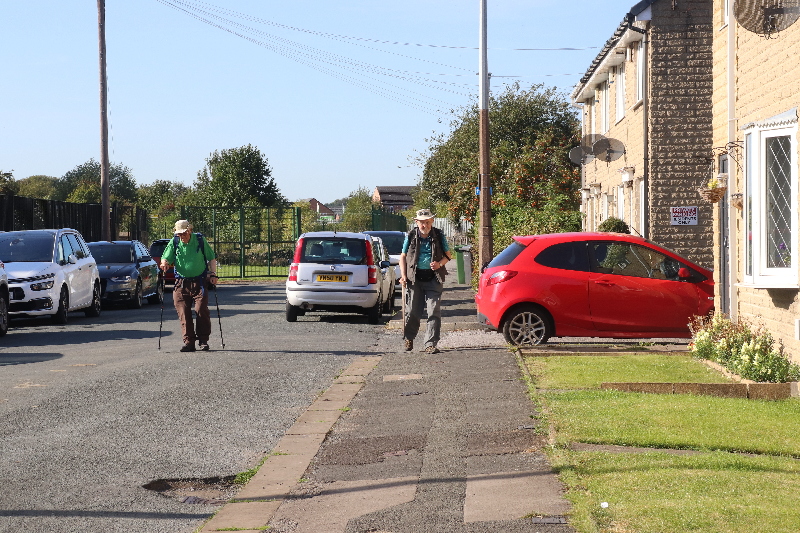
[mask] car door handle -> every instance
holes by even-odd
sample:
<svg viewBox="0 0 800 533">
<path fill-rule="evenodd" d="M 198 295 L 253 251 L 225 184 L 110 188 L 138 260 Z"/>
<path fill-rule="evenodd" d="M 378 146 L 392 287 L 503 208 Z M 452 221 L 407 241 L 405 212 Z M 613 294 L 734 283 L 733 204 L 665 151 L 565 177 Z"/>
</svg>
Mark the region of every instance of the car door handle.
<svg viewBox="0 0 800 533">
<path fill-rule="evenodd" d="M 604 279 L 600 279 L 602 280 L 595 280 L 594 283 L 597 284 L 607 286 L 611 286 L 615 285 L 612 281 Z"/>
</svg>

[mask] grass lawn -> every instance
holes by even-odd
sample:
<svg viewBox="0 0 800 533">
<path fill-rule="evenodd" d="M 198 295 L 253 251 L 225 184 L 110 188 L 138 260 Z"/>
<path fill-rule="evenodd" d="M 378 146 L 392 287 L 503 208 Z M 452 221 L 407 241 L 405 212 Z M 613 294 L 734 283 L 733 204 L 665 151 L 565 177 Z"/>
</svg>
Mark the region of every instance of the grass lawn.
<svg viewBox="0 0 800 533">
<path fill-rule="evenodd" d="M 531 374 L 537 376 L 536 388 L 550 389 L 554 388 L 567 389 L 599 388 L 602 382 L 655 382 L 662 383 L 679 382 L 702 383 L 722 383 L 731 382 L 726 377 L 710 368 L 698 360 L 688 355 L 635 354 L 614 356 L 570 356 L 548 357 L 529 357 L 526 361 Z"/>
<path fill-rule="evenodd" d="M 796 533 L 800 528 L 800 507 L 796 503 L 796 495 L 800 489 L 800 462 L 794 459 L 775 457 L 752 457 L 720 452 L 686 456 L 676 456 L 661 452 L 643 454 L 580 452 L 558 450 L 551 454 L 553 465 L 569 488 L 568 497 L 573 501 L 573 514 L 570 518 L 572 526 L 582 533 L 672 533 L 695 532 L 722 533 Z"/>
<path fill-rule="evenodd" d="M 580 533 L 670 533 L 693 532 L 740 533 L 757 531 L 781 533 L 800 532 L 800 507 L 796 505 L 796 492 L 800 487 L 800 454 L 800 401 L 795 399 L 780 401 L 761 401 L 685 395 L 660 395 L 597 390 L 602 381 L 696 382 L 726 382 L 689 356 L 640 355 L 526 358 L 533 381 L 535 401 L 542 404 L 556 441 L 549 455 L 567 488 L 567 497 L 574 503 L 570 522 Z M 655 449 L 647 453 L 578 452 L 567 449 L 569 443 L 615 444 L 634 447 L 667 448 L 697 451 L 690 454 L 678 455 Z"/>
</svg>

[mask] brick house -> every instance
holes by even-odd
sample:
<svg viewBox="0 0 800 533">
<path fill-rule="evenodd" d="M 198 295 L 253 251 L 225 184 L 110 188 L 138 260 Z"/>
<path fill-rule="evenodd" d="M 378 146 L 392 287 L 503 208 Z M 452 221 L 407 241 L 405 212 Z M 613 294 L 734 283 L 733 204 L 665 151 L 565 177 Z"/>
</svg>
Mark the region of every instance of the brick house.
<svg viewBox="0 0 800 533">
<path fill-rule="evenodd" d="M 412 193 L 416 187 L 412 186 L 376 186 L 373 193 L 372 201 L 380 204 L 382 208 L 391 213 L 399 213 L 410 208 L 413 204 Z"/>
<path fill-rule="evenodd" d="M 727 187 L 726 197 L 714 205 L 714 255 L 717 286 L 716 308 L 736 318 L 741 317 L 752 323 L 764 325 L 785 347 L 793 361 L 800 362 L 800 280 L 798 274 L 798 225 L 798 108 L 800 100 L 800 20 L 766 37 L 756 32 L 763 32 L 763 12 L 754 1 L 749 12 L 738 12 L 734 0 L 713 0 L 713 120 L 714 172 Z M 800 17 L 800 13 L 783 15 L 778 21 L 788 23 Z M 740 9 L 748 9 L 747 3 L 739 2 Z M 798 2 L 782 4 L 797 6 Z"/>
<path fill-rule="evenodd" d="M 697 188 L 708 181 L 712 139 L 712 105 L 713 83 L 712 68 L 713 0 L 643 0 L 633 6 L 594 60 L 571 94 L 573 104 L 582 108 L 583 152 L 597 154 L 585 159 L 582 168 L 584 230 L 595 230 L 600 222 L 613 215 L 627 222 L 633 232 L 665 246 L 708 268 L 713 268 L 713 206 L 699 198 Z M 677 213 L 690 215 L 681 219 Z"/>
</svg>

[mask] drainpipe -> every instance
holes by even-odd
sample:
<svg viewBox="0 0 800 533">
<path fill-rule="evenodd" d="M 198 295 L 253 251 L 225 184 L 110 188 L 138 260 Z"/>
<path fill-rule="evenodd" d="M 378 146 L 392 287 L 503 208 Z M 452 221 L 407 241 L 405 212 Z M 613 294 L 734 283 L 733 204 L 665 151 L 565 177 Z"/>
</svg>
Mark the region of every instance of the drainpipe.
<svg viewBox="0 0 800 533">
<path fill-rule="evenodd" d="M 649 186 L 651 182 L 649 172 L 650 167 L 649 158 L 649 140 L 650 134 L 649 99 L 648 95 L 650 90 L 649 69 L 649 62 L 645 59 L 642 63 L 645 70 L 644 77 L 644 94 L 642 95 L 643 103 L 642 107 L 643 115 L 643 179 L 644 183 L 643 190 L 644 197 L 642 202 L 645 208 L 642 214 L 643 224 L 643 237 L 649 240 L 651 235 L 650 226 L 650 204 L 649 200 L 650 194 Z M 649 32 L 645 32 L 643 41 L 642 52 L 646 58 L 649 53 Z"/>
<path fill-rule="evenodd" d="M 736 78 L 735 74 L 736 62 L 736 38 L 735 23 L 733 15 L 733 2 L 729 2 L 727 17 L 728 24 L 727 31 L 727 98 L 728 142 L 735 142 L 737 138 L 736 99 Z M 738 292 L 735 286 L 738 279 L 738 236 L 736 232 L 736 210 L 728 207 L 729 253 L 728 262 L 730 274 L 728 278 L 729 290 L 728 288 L 729 309 L 725 310 L 732 320 L 736 320 L 738 316 Z M 732 184 L 738 182 L 739 177 L 736 171 L 738 166 L 736 161 L 731 162 L 729 157 L 728 170 L 728 193 L 730 194 Z"/>
</svg>

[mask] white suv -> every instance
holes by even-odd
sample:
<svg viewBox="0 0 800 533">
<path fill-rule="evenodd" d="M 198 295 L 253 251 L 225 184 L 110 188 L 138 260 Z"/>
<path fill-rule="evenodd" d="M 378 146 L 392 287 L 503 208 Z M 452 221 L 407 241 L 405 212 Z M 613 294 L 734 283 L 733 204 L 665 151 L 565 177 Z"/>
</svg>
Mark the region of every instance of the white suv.
<svg viewBox="0 0 800 533">
<path fill-rule="evenodd" d="M 4 262 L 8 276 L 10 299 L 9 313 L 11 317 L 26 316 L 50 316 L 55 323 L 66 324 L 68 311 L 84 309 L 86 316 L 100 316 L 100 281 L 96 263 L 79 232 L 71 229 L 46 229 L 5 232 L 0 233 L 0 260 Z"/>
<path fill-rule="evenodd" d="M 308 311 L 316 310 L 340 312 L 355 312 L 367 315 L 370 323 L 377 324 L 393 292 L 384 288 L 384 270 L 391 268 L 388 261 L 382 261 L 381 248 L 374 243 L 371 236 L 361 233 L 322 231 L 302 234 L 298 241 L 286 284 L 286 320 L 293 323 Z"/>
</svg>

